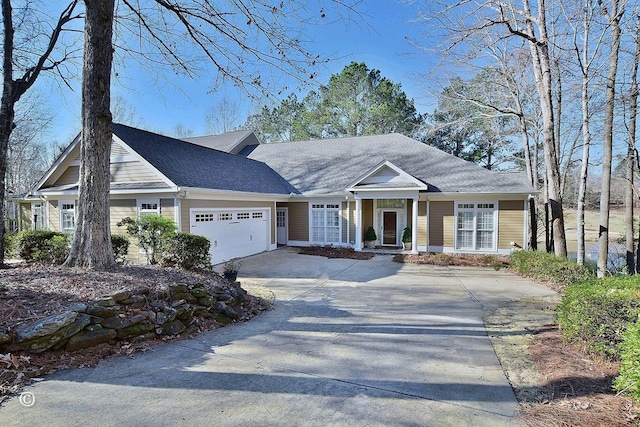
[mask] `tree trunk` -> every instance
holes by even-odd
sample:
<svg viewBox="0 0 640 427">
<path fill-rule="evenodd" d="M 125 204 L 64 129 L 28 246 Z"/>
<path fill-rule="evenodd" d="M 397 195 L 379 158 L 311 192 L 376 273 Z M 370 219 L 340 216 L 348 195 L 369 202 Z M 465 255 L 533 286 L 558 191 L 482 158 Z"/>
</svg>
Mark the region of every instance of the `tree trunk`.
<svg viewBox="0 0 640 427">
<path fill-rule="evenodd" d="M 1 0 L 3 25 L 2 66 L 3 86 L 0 104 L 0 266 L 4 264 L 4 246 L 5 218 L 4 203 L 5 199 L 9 141 L 14 128 L 15 112 L 15 105 L 25 93 L 34 83 L 42 71 L 55 69 L 61 62 L 56 65 L 46 65 L 64 27 L 69 22 L 80 17 L 72 15 L 78 0 L 71 1 L 58 18 L 57 24 L 53 27 L 46 47 L 34 65 L 26 68 L 21 77 L 14 79 L 14 44 L 15 30 L 13 24 L 13 12 L 10 0 Z"/>
<path fill-rule="evenodd" d="M 626 182 L 625 201 L 626 207 L 625 211 L 626 225 L 626 231 L 625 235 L 626 245 L 626 262 L 628 274 L 632 275 L 636 274 L 634 231 L 633 223 L 634 217 L 634 203 L 635 199 L 634 188 L 634 178 L 635 150 L 630 139 L 626 162 Z M 635 122 L 637 106 L 634 104 L 632 113 L 630 117 L 630 128 L 629 132 L 631 133 L 631 128 L 635 133 Z"/>
<path fill-rule="evenodd" d="M 613 136 L 613 127 L 615 100 L 615 85 L 616 81 L 621 31 L 619 23 L 620 22 L 621 14 L 618 8 L 618 0 L 612 0 L 611 5 L 611 10 L 607 13 L 607 17 L 612 28 L 612 39 L 606 88 L 605 105 L 603 152 L 602 180 L 600 206 L 599 239 L 598 257 L 597 264 L 597 273 L 598 277 L 604 277 L 608 271 L 607 267 L 609 238 L 609 229 L 610 191 L 612 160 Z"/>
<path fill-rule="evenodd" d="M 553 106 L 551 69 L 546 26 L 546 0 L 539 0 L 538 5 L 538 14 L 537 21 L 540 34 L 536 39 L 532 20 L 527 18 L 527 29 L 529 37 L 529 43 L 537 89 L 539 96 L 543 122 L 543 146 L 547 183 L 547 199 L 551 212 L 551 217 L 554 246 L 554 252 L 557 256 L 566 257 L 567 251 L 562 200 L 562 192 L 558 158 L 556 148 L 554 126 L 554 110 Z M 531 15 L 529 1 L 525 0 L 523 4 L 526 17 Z"/>
<path fill-rule="evenodd" d="M 556 100 L 555 107 L 556 109 L 554 117 L 555 119 L 554 127 L 555 135 L 555 149 L 556 153 L 560 153 L 561 151 L 560 143 L 561 139 L 562 110 L 562 77 L 558 58 L 554 58 L 554 66 L 556 73 Z M 564 188 L 564 178 L 562 181 L 562 188 Z"/>
<path fill-rule="evenodd" d="M 585 6 L 584 15 L 584 33 L 581 71 L 582 75 L 581 100 L 582 100 L 582 121 L 583 149 L 577 205 L 577 263 L 584 266 L 586 253 L 585 242 L 585 207 L 590 149 L 591 133 L 590 135 L 589 88 L 589 33 L 590 27 L 587 9 Z"/>
<path fill-rule="evenodd" d="M 75 266 L 99 270 L 107 270 L 116 266 L 110 239 L 110 153 L 112 138 L 112 119 L 110 111 L 110 81 L 112 62 L 112 37 L 114 13 L 114 0 L 85 0 L 86 9 L 82 90 L 82 133 L 80 147 L 80 173 L 76 228 L 70 254 L 64 265 L 69 268 Z"/>
<path fill-rule="evenodd" d="M 634 228 L 633 229 L 635 192 L 634 186 L 635 170 L 635 154 L 636 132 L 637 107 L 638 95 L 637 75 L 640 64 L 640 19 L 637 24 L 635 43 L 635 50 L 633 60 L 630 94 L 629 107 L 628 145 L 626 171 L 626 187 L 625 198 L 626 210 L 625 214 L 626 218 L 626 258 L 627 270 L 630 275 L 637 274 L 635 255 Z"/>
<path fill-rule="evenodd" d="M 4 264 L 5 205 L 6 179 L 8 149 L 9 139 L 13 128 L 15 112 L 14 107 L 16 101 L 15 96 L 15 85 L 13 79 L 13 41 L 14 33 L 12 17 L 12 10 L 10 0 L 2 0 L 3 29 L 4 33 L 3 48 L 3 89 L 0 107 L 0 215 L 0 265 Z"/>
</svg>

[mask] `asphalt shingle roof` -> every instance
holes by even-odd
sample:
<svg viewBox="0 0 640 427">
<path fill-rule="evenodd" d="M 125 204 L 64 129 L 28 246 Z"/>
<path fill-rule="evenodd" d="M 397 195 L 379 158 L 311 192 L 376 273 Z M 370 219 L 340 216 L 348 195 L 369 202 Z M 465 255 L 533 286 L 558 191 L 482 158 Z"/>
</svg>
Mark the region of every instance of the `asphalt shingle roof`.
<svg viewBox="0 0 640 427">
<path fill-rule="evenodd" d="M 182 138 L 182 140 L 195 144 L 222 151 L 229 152 L 241 141 L 250 135 L 253 131 L 243 130 L 238 131 L 234 131 L 216 135 L 209 135 L 194 137 Z"/>
<path fill-rule="evenodd" d="M 303 194 L 310 195 L 342 194 L 347 187 L 364 174 L 382 162 L 388 161 L 430 186 L 428 192 L 443 193 L 526 193 L 534 191 L 521 174 L 505 173 L 491 171 L 400 134 L 379 135 L 282 143 L 260 144 L 248 157 L 266 163 Z"/>
<path fill-rule="evenodd" d="M 179 186 L 247 192 L 274 194 L 289 194 L 298 191 L 272 169 L 262 162 L 231 154 L 142 130 L 119 124 L 113 124 L 113 133 L 144 158 L 175 184 Z"/>
</svg>

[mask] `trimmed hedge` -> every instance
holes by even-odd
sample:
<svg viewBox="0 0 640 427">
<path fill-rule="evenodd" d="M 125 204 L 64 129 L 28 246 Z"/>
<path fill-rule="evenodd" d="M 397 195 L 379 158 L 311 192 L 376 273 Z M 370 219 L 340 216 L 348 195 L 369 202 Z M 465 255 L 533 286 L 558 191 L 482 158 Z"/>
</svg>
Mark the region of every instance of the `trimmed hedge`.
<svg viewBox="0 0 640 427">
<path fill-rule="evenodd" d="M 619 376 L 615 379 L 614 386 L 615 389 L 630 396 L 638 403 L 640 403 L 640 321 L 629 327 L 623 335 L 623 341 L 620 346 L 620 353 L 621 363 Z"/>
<path fill-rule="evenodd" d="M 184 269 L 211 269 L 210 242 L 206 237 L 180 232 L 166 236 L 163 240 L 162 255 L 161 263 L 164 266 L 178 267 Z"/>
<path fill-rule="evenodd" d="M 515 251 L 510 256 L 510 263 L 512 268 L 521 274 L 540 281 L 553 283 L 562 286 L 568 286 L 574 283 L 593 278 L 594 276 L 591 270 L 587 267 L 567 259 L 563 258 L 541 251 Z"/>
<path fill-rule="evenodd" d="M 26 261 L 32 261 L 55 264 L 62 264 L 66 259 L 69 253 L 70 245 L 70 239 L 68 235 L 62 233 L 46 230 L 29 230 L 18 233 L 16 245 L 19 257 Z"/>
<path fill-rule="evenodd" d="M 640 284 L 637 277 L 611 277 L 602 279 L 593 279 L 573 284 L 565 289 L 561 303 L 558 308 L 558 322 L 564 336 L 568 341 L 582 346 L 589 352 L 613 360 L 619 360 L 620 356 L 619 344 L 623 341 L 623 334 L 631 324 L 635 324 L 640 314 Z"/>
</svg>

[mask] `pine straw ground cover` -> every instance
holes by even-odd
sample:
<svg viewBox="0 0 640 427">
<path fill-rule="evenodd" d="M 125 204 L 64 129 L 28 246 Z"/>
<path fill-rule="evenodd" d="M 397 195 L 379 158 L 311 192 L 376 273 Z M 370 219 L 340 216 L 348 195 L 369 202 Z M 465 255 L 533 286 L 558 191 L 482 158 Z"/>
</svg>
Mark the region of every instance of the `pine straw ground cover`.
<svg viewBox="0 0 640 427">
<path fill-rule="evenodd" d="M 540 404 L 525 405 L 522 411 L 522 421 L 529 426 L 638 426 L 638 409 L 631 399 L 618 396 L 613 393 L 612 382 L 618 374 L 618 365 L 603 362 L 587 356 L 575 347 L 565 343 L 561 333 L 555 324 L 553 326 L 535 335 L 528 349 L 533 363 L 540 378 Z"/>
<path fill-rule="evenodd" d="M 313 246 L 308 247 L 299 247 L 298 249 L 300 254 L 304 255 L 321 256 L 329 258 L 343 258 L 361 260 L 368 260 L 375 256 L 375 253 L 365 252 L 357 252 L 350 248 L 331 247 Z"/>
<path fill-rule="evenodd" d="M 586 355 L 577 348 L 565 343 L 555 323 L 555 308 L 560 300 L 559 294 L 547 297 L 529 298 L 507 302 L 486 312 L 484 318 L 485 328 L 504 371 L 513 389 L 521 409 L 518 421 L 527 426 L 635 426 L 638 422 L 638 409 L 630 399 L 616 396 L 611 386 L 613 378 L 617 375 L 617 366 L 600 361 Z"/>
<path fill-rule="evenodd" d="M 173 283 L 202 283 L 206 286 L 231 286 L 218 273 L 203 271 L 183 271 L 157 267 L 143 266 L 122 267 L 110 272 L 99 272 L 22 264 L 16 264 L 0 270 L 0 331 L 10 331 L 23 324 L 27 324 L 44 317 L 63 312 L 74 303 L 91 301 L 116 290 L 146 287 L 153 294 Z M 143 352 L 158 344 L 176 338 L 164 337 L 151 340 L 136 340 L 115 342 L 73 352 L 61 350 L 35 354 L 19 352 L 12 354 L 0 354 L 0 403 L 10 394 L 18 392 L 26 384 L 61 369 L 76 367 L 94 366 L 104 358 L 117 355 L 133 356 L 137 352 Z M 247 320 L 270 307 L 264 300 L 248 294 L 245 300 L 241 321 Z M 199 326 L 201 331 L 214 329 L 223 326 L 213 320 L 202 322 Z"/>
<path fill-rule="evenodd" d="M 422 253 L 420 254 L 399 254 L 394 256 L 393 261 L 402 263 L 424 264 L 442 266 L 461 266 L 484 267 L 491 267 L 497 269 L 509 266 L 508 257 L 504 256 L 490 255 L 447 254 L 443 253 L 432 254 L 430 253 Z"/>
</svg>

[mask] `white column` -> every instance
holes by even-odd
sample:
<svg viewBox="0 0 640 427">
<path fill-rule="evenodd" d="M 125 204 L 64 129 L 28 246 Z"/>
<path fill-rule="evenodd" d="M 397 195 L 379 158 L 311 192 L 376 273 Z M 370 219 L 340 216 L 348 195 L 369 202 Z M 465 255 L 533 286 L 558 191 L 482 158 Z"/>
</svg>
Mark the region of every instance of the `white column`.
<svg viewBox="0 0 640 427">
<path fill-rule="evenodd" d="M 411 229 L 412 235 L 412 247 L 411 254 L 419 254 L 417 249 L 418 245 L 418 198 L 412 198 L 412 225 Z"/>
<path fill-rule="evenodd" d="M 362 200 L 356 196 L 355 224 L 356 225 L 355 230 L 355 234 L 354 238 L 355 242 L 355 251 L 362 251 Z"/>
<path fill-rule="evenodd" d="M 347 217 L 346 225 L 347 223 L 346 235 L 347 235 L 345 244 L 348 246 L 350 243 L 350 228 L 351 226 L 350 221 L 351 217 L 350 212 L 350 202 L 347 197 L 346 206 L 346 219 Z"/>
</svg>

